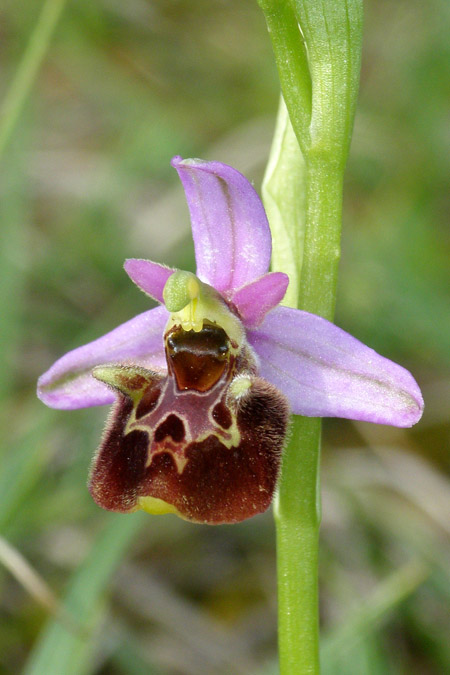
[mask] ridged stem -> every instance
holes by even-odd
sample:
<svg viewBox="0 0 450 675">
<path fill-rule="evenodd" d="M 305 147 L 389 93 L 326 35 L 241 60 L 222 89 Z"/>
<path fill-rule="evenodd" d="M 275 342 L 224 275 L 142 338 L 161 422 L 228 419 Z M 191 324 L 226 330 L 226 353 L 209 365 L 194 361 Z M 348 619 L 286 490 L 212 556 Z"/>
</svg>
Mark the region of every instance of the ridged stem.
<svg viewBox="0 0 450 675">
<path fill-rule="evenodd" d="M 264 201 L 273 233 L 273 271 L 288 271 L 295 293 L 289 295 L 289 304 L 332 320 L 335 308 L 341 231 L 343 177 L 350 143 L 359 81 L 362 26 L 362 0 L 258 0 L 267 22 L 288 115 L 281 104 L 270 160 L 263 186 Z M 275 508 L 277 545 L 279 624 L 279 651 L 281 675 L 316 675 L 319 671 L 318 550 L 320 518 L 320 488 L 319 483 L 321 419 L 294 417 L 290 441 L 285 451 Z M 291 141 L 295 135 L 299 146 Z"/>
</svg>

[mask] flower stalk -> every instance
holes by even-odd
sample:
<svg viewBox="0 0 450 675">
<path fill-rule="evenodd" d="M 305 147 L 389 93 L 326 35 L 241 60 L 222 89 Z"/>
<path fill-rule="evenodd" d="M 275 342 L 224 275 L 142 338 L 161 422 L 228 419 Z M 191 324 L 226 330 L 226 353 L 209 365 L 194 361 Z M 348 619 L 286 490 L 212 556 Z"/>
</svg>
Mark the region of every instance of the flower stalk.
<svg viewBox="0 0 450 675">
<path fill-rule="evenodd" d="M 273 233 L 273 270 L 280 270 L 295 267 L 294 281 L 298 297 L 289 296 L 289 301 L 293 306 L 332 320 L 335 308 L 341 231 L 343 177 L 350 144 L 358 88 L 361 50 L 362 0 L 324 0 L 321 4 L 311 0 L 259 0 L 269 29 L 289 119 L 281 103 L 276 132 L 263 188 L 263 197 Z M 321 422 L 319 418 L 294 417 L 291 439 L 285 452 L 275 509 L 277 540 L 280 668 L 282 675 L 319 674 L 318 549 L 320 518 L 320 452 Z M 292 246 L 288 253 L 278 245 L 280 222 L 289 239 L 297 242 L 297 263 L 293 265 Z M 293 169 L 298 180 L 297 190 L 293 189 L 292 181 L 286 180 L 286 167 Z M 298 148 L 285 140 L 294 135 L 298 141 Z"/>
</svg>

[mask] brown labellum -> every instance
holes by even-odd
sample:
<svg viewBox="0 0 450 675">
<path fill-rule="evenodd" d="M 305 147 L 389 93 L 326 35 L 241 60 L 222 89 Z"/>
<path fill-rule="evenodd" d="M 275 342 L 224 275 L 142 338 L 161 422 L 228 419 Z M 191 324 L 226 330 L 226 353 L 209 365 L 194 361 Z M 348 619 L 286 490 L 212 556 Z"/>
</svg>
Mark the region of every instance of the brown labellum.
<svg viewBox="0 0 450 675">
<path fill-rule="evenodd" d="M 213 324 L 205 324 L 201 332 L 185 331 L 179 326 L 172 328 L 166 337 L 167 374 L 127 366 L 101 366 L 94 375 L 111 386 L 118 392 L 118 399 L 111 413 L 101 445 L 94 460 L 90 480 L 90 490 L 95 501 L 104 508 L 125 513 L 141 508 L 155 513 L 173 512 L 190 521 L 213 524 L 238 522 L 266 510 L 270 504 L 276 484 L 290 411 L 285 397 L 273 386 L 255 375 L 255 363 L 247 346 L 236 352 L 222 328 Z"/>
</svg>

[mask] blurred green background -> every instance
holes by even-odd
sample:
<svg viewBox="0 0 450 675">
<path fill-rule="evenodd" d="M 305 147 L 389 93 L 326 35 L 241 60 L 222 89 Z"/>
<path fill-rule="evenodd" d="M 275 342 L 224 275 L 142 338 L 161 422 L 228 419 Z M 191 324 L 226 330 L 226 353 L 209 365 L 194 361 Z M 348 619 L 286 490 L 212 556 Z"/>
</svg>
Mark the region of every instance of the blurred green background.
<svg viewBox="0 0 450 675">
<path fill-rule="evenodd" d="M 235 166 L 260 185 L 270 145 L 278 96 L 278 81 L 264 22 L 255 0 L 68 0 L 2 159 L 0 213 L 0 422 L 0 673 L 29 675 L 276 674 L 276 597 L 274 531 L 270 512 L 237 526 L 212 528 L 189 524 L 170 516 L 120 516 L 100 511 L 86 490 L 87 472 L 105 420 L 105 408 L 63 413 L 49 410 L 35 398 L 35 380 L 57 357 L 149 307 L 149 300 L 132 285 L 121 268 L 125 257 L 146 257 L 185 268 L 194 268 L 188 214 L 180 184 L 168 161 L 175 154 L 221 160 Z M 321 547 L 321 607 L 324 675 L 439 674 L 450 671 L 449 621 L 449 514 L 448 467 L 450 388 L 450 323 L 448 199 L 449 7 L 445 1 L 367 0 L 361 91 L 346 182 L 343 245 L 337 323 L 379 351 L 409 368 L 422 386 L 426 403 L 424 419 L 411 431 L 340 420 L 325 420 L 323 462 L 323 521 Z M 2 11 L 0 92 L 4 98 L 12 83 L 43 4 L 36 0 L 5 0 Z"/>
</svg>

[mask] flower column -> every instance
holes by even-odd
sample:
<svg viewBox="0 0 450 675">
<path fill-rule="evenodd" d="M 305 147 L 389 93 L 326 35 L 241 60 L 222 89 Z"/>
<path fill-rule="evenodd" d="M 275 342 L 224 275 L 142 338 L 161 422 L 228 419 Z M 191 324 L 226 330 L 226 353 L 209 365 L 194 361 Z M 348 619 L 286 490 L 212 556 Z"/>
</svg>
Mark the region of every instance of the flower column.
<svg viewBox="0 0 450 675">
<path fill-rule="evenodd" d="M 340 245 L 343 176 L 350 143 L 359 79 L 362 24 L 362 1 L 358 0 L 260 0 L 272 41 L 285 103 L 281 102 L 276 132 L 263 189 L 265 205 L 273 233 L 273 268 L 288 271 L 291 278 L 290 295 L 285 299 L 286 303 L 332 320 L 334 313 Z M 320 519 L 319 468 L 321 419 L 295 417 L 292 438 L 285 454 L 275 510 L 277 533 L 280 668 L 283 675 L 300 675 L 319 672 L 318 616 L 318 535 Z"/>
</svg>

